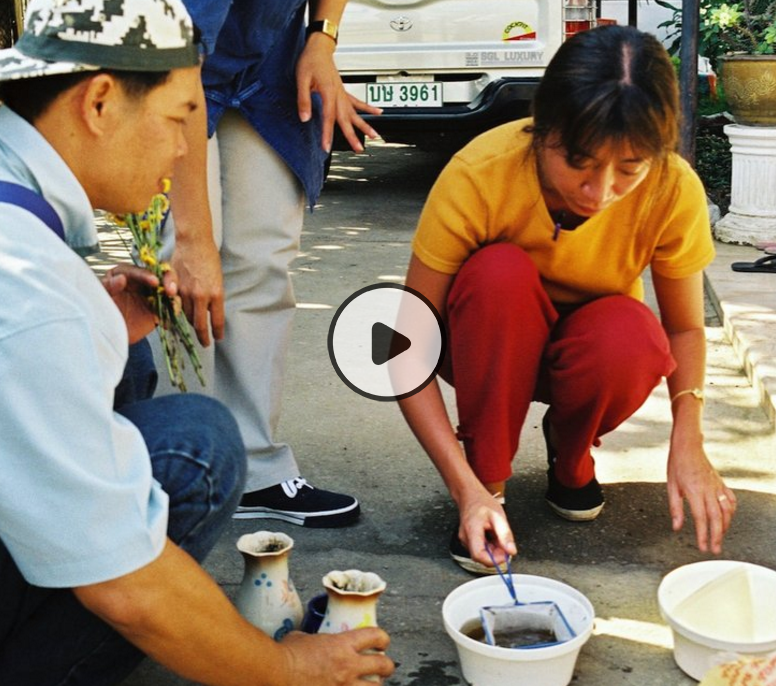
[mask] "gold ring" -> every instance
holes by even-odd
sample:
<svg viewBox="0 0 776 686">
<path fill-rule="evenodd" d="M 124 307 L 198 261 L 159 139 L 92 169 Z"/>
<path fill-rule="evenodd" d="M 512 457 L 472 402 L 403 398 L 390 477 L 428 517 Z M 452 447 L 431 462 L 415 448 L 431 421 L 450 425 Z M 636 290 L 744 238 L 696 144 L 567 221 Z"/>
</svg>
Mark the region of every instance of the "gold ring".
<svg viewBox="0 0 776 686">
<path fill-rule="evenodd" d="M 727 500 L 728 500 L 728 496 L 724 494 L 720 494 L 717 498 L 719 502 L 723 502 Z"/>
</svg>

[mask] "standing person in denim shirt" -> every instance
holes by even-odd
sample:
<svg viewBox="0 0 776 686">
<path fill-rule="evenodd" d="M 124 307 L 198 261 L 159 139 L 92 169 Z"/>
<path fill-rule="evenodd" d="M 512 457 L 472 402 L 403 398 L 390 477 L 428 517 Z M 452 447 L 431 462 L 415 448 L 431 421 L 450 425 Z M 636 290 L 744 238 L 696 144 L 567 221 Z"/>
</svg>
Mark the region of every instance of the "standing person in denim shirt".
<svg viewBox="0 0 776 686">
<path fill-rule="evenodd" d="M 186 150 L 184 133 L 200 92 L 199 56 L 190 19 L 180 0 L 33 0 L 28 7 L 26 29 L 16 48 L 0 51 L 0 298 L 0 683 L 4 686 L 107 686 L 120 683 L 146 654 L 193 682 L 218 686 L 356 686 L 365 674 L 387 676 L 393 669 L 387 656 L 360 652 L 387 648 L 387 635 L 376 627 L 323 637 L 293 632 L 278 643 L 243 619 L 215 581 L 198 565 L 222 533 L 241 495 L 245 471 L 244 450 L 236 424 L 225 406 L 211 398 L 188 393 L 149 399 L 127 397 L 147 385 L 126 383 L 138 358 L 128 359 L 128 344 L 142 340 L 156 324 L 146 295 L 160 284 L 152 273 L 129 264 L 117 267 L 101 282 L 76 252 L 96 243 L 95 208 L 121 214 L 143 211 Z M 163 282 L 168 296 L 175 295 L 175 274 L 169 271 Z"/>
<path fill-rule="evenodd" d="M 330 151 L 335 120 L 355 151 L 363 150 L 357 130 L 371 138 L 377 134 L 357 115 L 356 108 L 375 114 L 381 111 L 347 96 L 333 60 L 337 29 L 346 0 L 300 0 L 184 0 L 201 32 L 206 53 L 202 73 L 208 115 L 189 127 L 190 154 L 177 171 L 171 199 L 176 244 L 172 262 L 180 277 L 184 306 L 202 344 L 208 347 L 212 336 L 218 343 L 202 351 L 209 389 L 234 412 L 246 444 L 249 465 L 246 492 L 235 516 L 241 518 L 275 518 L 306 526 L 325 527 L 346 525 L 356 520 L 361 507 L 354 497 L 314 488 L 302 477 L 291 446 L 275 441 L 295 302 L 288 267 L 299 249 L 305 202 L 312 208 L 323 186 L 325 162 Z M 310 25 L 306 29 L 305 12 L 309 9 Z"/>
</svg>

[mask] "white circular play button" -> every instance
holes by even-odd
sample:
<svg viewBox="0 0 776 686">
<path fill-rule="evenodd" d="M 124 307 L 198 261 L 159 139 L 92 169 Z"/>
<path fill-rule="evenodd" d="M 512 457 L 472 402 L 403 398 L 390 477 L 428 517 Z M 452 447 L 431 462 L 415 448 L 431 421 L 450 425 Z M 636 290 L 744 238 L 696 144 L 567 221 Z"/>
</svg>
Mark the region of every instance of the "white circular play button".
<svg viewBox="0 0 776 686">
<path fill-rule="evenodd" d="M 424 388 L 435 376 L 443 359 L 445 348 L 444 329 L 438 312 L 424 296 L 413 289 L 397 284 L 382 283 L 366 287 L 356 292 L 343 302 L 336 312 L 329 328 L 328 349 L 335 371 L 351 389 L 368 398 L 384 401 L 406 398 Z"/>
</svg>

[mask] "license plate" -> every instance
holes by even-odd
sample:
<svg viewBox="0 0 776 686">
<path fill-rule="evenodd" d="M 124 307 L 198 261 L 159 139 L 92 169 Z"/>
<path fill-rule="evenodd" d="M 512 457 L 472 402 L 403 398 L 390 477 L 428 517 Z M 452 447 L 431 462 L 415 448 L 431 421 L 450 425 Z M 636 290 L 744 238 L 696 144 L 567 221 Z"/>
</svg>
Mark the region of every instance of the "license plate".
<svg viewBox="0 0 776 686">
<path fill-rule="evenodd" d="M 366 100 L 368 104 L 380 107 L 441 107 L 443 103 L 443 83 L 439 82 L 387 82 L 367 83 L 367 94 Z"/>
</svg>

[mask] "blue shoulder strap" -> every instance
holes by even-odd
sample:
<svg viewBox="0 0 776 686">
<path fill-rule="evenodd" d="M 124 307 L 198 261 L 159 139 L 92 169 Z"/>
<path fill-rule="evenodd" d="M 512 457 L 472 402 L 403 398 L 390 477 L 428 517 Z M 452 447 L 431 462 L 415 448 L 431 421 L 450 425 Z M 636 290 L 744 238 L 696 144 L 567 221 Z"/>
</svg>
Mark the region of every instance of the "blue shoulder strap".
<svg viewBox="0 0 776 686">
<path fill-rule="evenodd" d="M 10 182 L 0 181 L 0 202 L 12 204 L 24 208 L 36 216 L 48 226 L 58 236 L 64 241 L 65 237 L 63 225 L 60 218 L 50 203 L 39 194 L 23 186 Z"/>
</svg>

